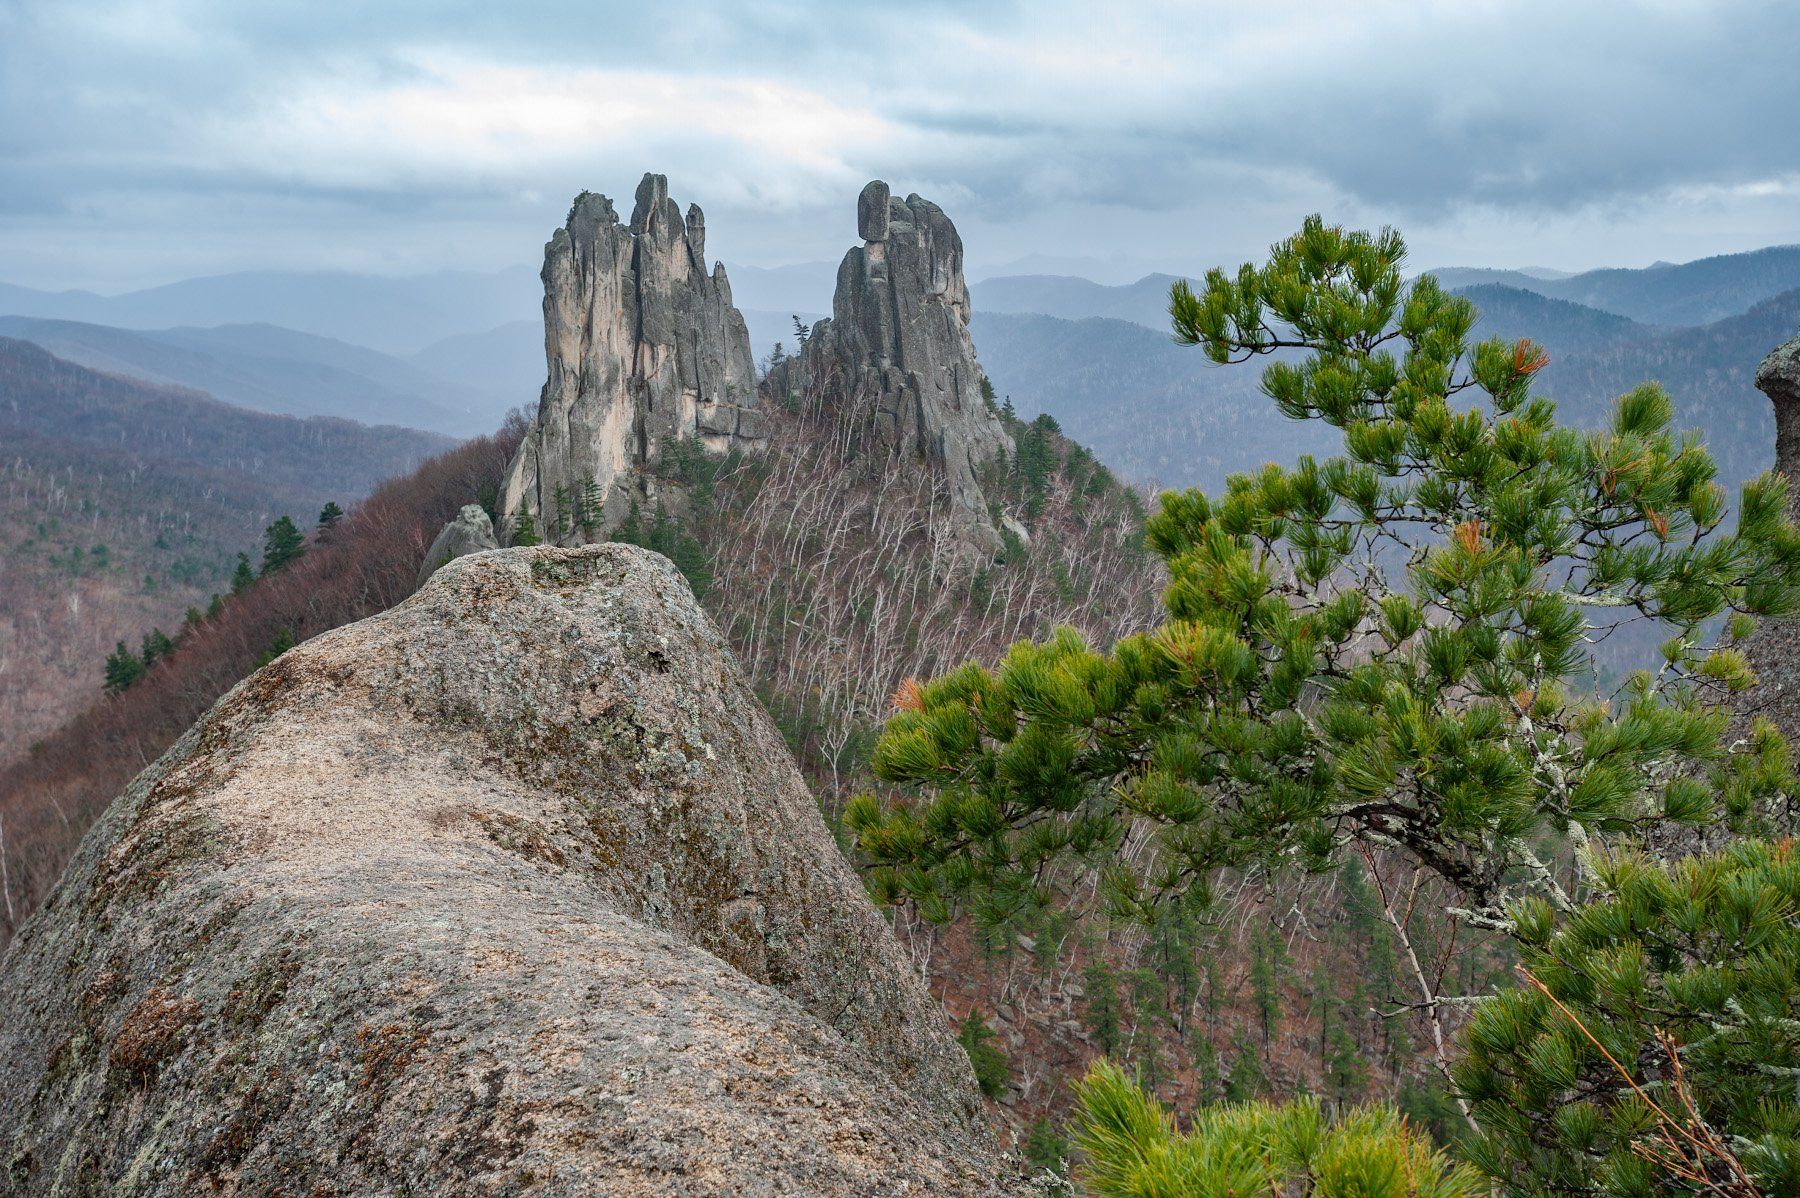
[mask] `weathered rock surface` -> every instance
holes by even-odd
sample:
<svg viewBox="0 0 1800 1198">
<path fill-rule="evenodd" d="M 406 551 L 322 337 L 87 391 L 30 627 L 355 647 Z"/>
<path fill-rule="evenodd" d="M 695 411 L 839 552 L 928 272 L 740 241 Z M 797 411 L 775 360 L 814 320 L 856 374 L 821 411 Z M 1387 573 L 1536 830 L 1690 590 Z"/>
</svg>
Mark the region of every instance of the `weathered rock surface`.
<svg viewBox="0 0 1800 1198">
<path fill-rule="evenodd" d="M 1759 366 L 1755 378 L 1756 386 L 1771 398 L 1776 422 L 1776 468 L 1788 476 L 1791 483 L 1789 497 L 1790 511 L 1800 510 L 1800 335 L 1770 352 Z"/>
<path fill-rule="evenodd" d="M 597 539 L 624 519 L 634 498 L 647 507 L 657 499 L 655 471 L 666 438 L 697 441 L 712 451 L 760 447 L 768 433 L 755 410 L 757 383 L 746 324 L 734 305 L 723 264 L 706 269 L 704 214 L 694 205 L 683 215 L 668 195 L 666 177 L 647 174 L 639 185 L 631 221 L 622 225 L 608 197 L 587 192 L 577 197 L 566 223 L 547 244 L 542 272 L 548 372 L 536 417 L 507 474 L 503 492 L 504 540 L 511 537 L 520 510 L 529 511 L 540 537 L 571 544 Z"/>
<path fill-rule="evenodd" d="M 892 454 L 928 460 L 943 469 L 965 538 L 988 552 L 1001 544 L 979 479 L 983 468 L 1003 451 L 1012 452 L 1011 440 L 981 394 L 982 373 L 969 332 L 970 299 L 963 272 L 963 246 L 954 225 L 939 207 L 915 194 L 901 200 L 890 195 L 887 183 L 868 183 L 857 201 L 858 231 L 866 244 L 849 250 L 839 268 L 831 318 L 816 325 L 803 349 L 764 384 L 777 395 L 813 392 L 866 417 L 871 439 Z"/>
<path fill-rule="evenodd" d="M 0 1190 L 10 1194 L 562 1195 L 967 1194 L 1001 1192 L 966 1060 L 837 851 L 780 739 L 708 620 L 665 560 L 625 545 L 493 552 L 452 561 L 401 607 L 307 641 L 239 685 L 124 793 L 84 841 L 63 882 L 0 960 Z"/>
<path fill-rule="evenodd" d="M 1758 678 L 1758 685 L 1739 697 L 1738 705 L 1745 713 L 1770 717 L 1790 738 L 1800 737 L 1800 617 L 1761 620 L 1745 647 Z M 1759 366 L 1754 382 L 1773 402 L 1776 427 L 1776 468 L 1789 479 L 1788 512 L 1790 519 L 1800 520 L 1800 335 L 1772 351 Z"/>
<path fill-rule="evenodd" d="M 482 507 L 472 504 L 461 508 L 457 517 L 445 525 L 428 549 L 422 563 L 417 585 L 422 586 L 433 573 L 451 560 L 482 551 L 499 548 L 490 517 Z"/>
</svg>

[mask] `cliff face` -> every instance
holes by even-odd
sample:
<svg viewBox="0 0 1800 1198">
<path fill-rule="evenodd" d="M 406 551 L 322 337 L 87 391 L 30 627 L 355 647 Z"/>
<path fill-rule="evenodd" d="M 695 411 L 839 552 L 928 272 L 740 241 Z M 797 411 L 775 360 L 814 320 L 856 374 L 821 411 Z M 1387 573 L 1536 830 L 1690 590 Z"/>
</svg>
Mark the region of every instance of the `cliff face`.
<svg viewBox="0 0 1800 1198">
<path fill-rule="evenodd" d="M 1800 618 L 1761 620 L 1745 647 L 1759 680 L 1757 686 L 1738 698 L 1738 706 L 1747 713 L 1769 717 L 1790 739 L 1800 739 Z M 1789 479 L 1788 514 L 1791 520 L 1800 521 L 1800 335 L 1770 352 L 1756 371 L 1755 383 L 1772 401 L 1776 427 L 1775 468 Z"/>
<path fill-rule="evenodd" d="M 931 462 L 944 472 L 961 534 L 973 547 L 990 551 L 1000 546 L 999 535 L 979 478 L 985 465 L 1014 447 L 980 390 L 983 377 L 969 332 L 970 302 L 963 272 L 963 246 L 954 225 L 938 206 L 916 195 L 895 199 L 884 182 L 867 184 L 858 201 L 858 231 L 865 244 L 849 250 L 839 268 L 830 320 L 818 323 L 800 354 L 770 376 L 764 387 L 779 398 L 806 393 L 843 407 L 879 452 Z"/>
<path fill-rule="evenodd" d="M 756 410 L 756 378 L 746 325 L 734 305 L 723 265 L 706 268 L 704 216 L 696 205 L 683 214 L 668 195 L 666 177 L 647 174 L 639 186 L 630 223 L 621 224 L 609 198 L 588 192 L 577 198 L 565 226 L 547 243 L 543 270 L 547 373 L 536 418 L 507 475 L 503 496 L 503 540 L 512 537 L 520 511 L 527 511 L 544 539 L 572 544 L 598 539 L 622 520 L 634 499 L 647 507 L 658 498 L 653 472 L 666 438 L 696 441 L 714 452 L 761 445 L 766 433 Z"/>
<path fill-rule="evenodd" d="M 484 552 L 451 561 L 401 607 L 307 641 L 239 685 L 127 790 L 86 838 L 58 889 L 0 960 L 0 1193 L 793 1195 L 1000 1193 L 966 1059 L 835 847 L 772 724 L 679 577 L 663 559 L 625 545 Z"/>
</svg>

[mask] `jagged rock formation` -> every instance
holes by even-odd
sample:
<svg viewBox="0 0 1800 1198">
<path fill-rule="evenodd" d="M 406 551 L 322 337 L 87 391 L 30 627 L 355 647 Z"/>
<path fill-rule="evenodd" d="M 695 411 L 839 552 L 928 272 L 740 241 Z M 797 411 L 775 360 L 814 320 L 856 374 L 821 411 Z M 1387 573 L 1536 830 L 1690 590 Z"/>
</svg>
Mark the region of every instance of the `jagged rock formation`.
<svg viewBox="0 0 1800 1198">
<path fill-rule="evenodd" d="M 1755 376 L 1756 387 L 1769 396 L 1774 408 L 1776 428 L 1776 467 L 1790 479 L 1789 512 L 1800 511 L 1800 335 L 1771 351 L 1760 364 Z"/>
<path fill-rule="evenodd" d="M 1800 618 L 1763 619 L 1745 646 L 1760 683 L 1740 699 L 1739 706 L 1747 712 L 1771 718 L 1789 738 L 1800 738 Z M 1800 335 L 1768 353 L 1755 374 L 1755 384 L 1773 403 L 1776 429 L 1775 467 L 1789 479 L 1788 512 L 1790 519 L 1800 520 Z"/>
<path fill-rule="evenodd" d="M 445 525 L 428 549 L 422 563 L 417 585 L 422 586 L 435 571 L 452 560 L 474 553 L 499 548 L 490 517 L 480 505 L 470 504 L 462 507 L 457 517 Z"/>
<path fill-rule="evenodd" d="M 7 1193 L 572 1195 L 981 1194 L 1002 1192 L 965 1058 L 836 849 L 771 722 L 676 572 L 661 558 L 626 545 L 491 552 L 452 561 L 401 607 L 307 641 L 239 685 L 126 791 L 84 840 L 61 885 L 0 960 L 0 1189 Z"/>
<path fill-rule="evenodd" d="M 810 393 L 865 419 L 871 439 L 890 453 L 931 462 L 944 471 L 962 534 L 972 546 L 991 552 L 1001 543 L 980 479 L 984 467 L 1013 444 L 981 393 L 982 374 L 969 332 L 970 301 L 962 267 L 963 247 L 954 225 L 938 206 L 914 194 L 903 200 L 891 197 L 887 183 L 869 182 L 858 199 L 858 231 L 865 244 L 849 250 L 839 268 L 831 318 L 816 325 L 800 354 L 772 373 L 764 386 L 778 397 Z"/>
<path fill-rule="evenodd" d="M 587 192 L 577 197 L 565 226 L 547 243 L 542 274 L 548 374 L 535 420 L 507 474 L 503 493 L 504 537 L 511 537 L 519 512 L 528 510 L 540 537 L 572 544 L 598 539 L 624 519 L 634 499 L 647 507 L 659 498 L 654 471 L 666 439 L 695 440 L 714 451 L 761 446 L 768 433 L 756 404 L 757 384 L 746 324 L 734 305 L 723 264 L 706 269 L 704 216 L 691 205 L 685 219 L 668 195 L 666 177 L 647 174 L 639 185 L 630 225 L 622 225 L 608 197 Z"/>
</svg>

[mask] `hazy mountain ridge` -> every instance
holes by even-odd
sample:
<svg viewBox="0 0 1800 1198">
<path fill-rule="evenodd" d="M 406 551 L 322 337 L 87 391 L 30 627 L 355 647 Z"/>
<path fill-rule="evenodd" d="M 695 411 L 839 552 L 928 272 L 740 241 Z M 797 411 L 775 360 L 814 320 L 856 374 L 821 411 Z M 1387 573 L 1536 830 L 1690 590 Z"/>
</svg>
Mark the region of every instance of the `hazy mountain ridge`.
<svg viewBox="0 0 1800 1198">
<path fill-rule="evenodd" d="M 0 316 L 0 334 L 27 340 L 64 359 L 97 370 L 198 390 L 227 402 L 258 411 L 303 417 L 322 416 L 417 428 L 448 435 L 466 436 L 493 428 L 508 405 L 509 393 L 492 393 L 466 380 L 450 383 L 431 370 L 362 346 L 265 323 L 137 331 L 72 321 Z"/>
<path fill-rule="evenodd" d="M 336 272 L 260 271 L 200 277 L 112 296 L 83 291 L 49 292 L 0 283 L 0 313 L 144 329 L 262 322 L 353 343 L 397 355 L 408 354 L 452 332 L 485 330 L 535 310 L 538 288 L 535 270 L 517 265 L 498 272 L 453 271 L 392 277 Z"/>
<path fill-rule="evenodd" d="M 282 513 L 309 527 L 327 500 L 347 507 L 385 478 L 408 471 L 454 442 L 427 432 L 320 418 L 304 420 L 249 411 L 194 392 L 149 386 L 66 363 L 33 344 L 0 337 L 0 528 L 0 759 L 17 751 L 98 694 L 102 659 L 118 638 L 132 641 L 154 624 L 174 632 L 184 609 L 227 587 L 236 552 L 258 553 L 264 525 Z"/>
</svg>

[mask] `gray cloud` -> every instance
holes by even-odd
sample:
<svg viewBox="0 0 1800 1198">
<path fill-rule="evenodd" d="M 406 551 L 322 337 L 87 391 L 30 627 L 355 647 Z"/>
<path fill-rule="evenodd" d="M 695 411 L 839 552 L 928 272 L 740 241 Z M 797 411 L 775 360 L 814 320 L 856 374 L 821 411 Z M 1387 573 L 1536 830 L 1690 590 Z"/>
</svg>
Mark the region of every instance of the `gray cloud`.
<svg viewBox="0 0 1800 1198">
<path fill-rule="evenodd" d="M 1188 269 L 1254 252 L 1314 209 L 1353 222 L 1400 222 L 1424 259 L 1581 265 L 1685 256 L 1800 239 L 1800 76 L 1787 61 L 1800 38 L 1800 9 L 1774 2 L 1508 3 L 1320 3 L 1276 18 L 1257 6 L 1224 3 L 758 4 L 700 0 L 679 7 L 561 2 L 336 4 L 290 0 L 0 0 L 0 263 L 14 282 L 120 287 L 235 265 L 413 269 L 526 261 L 579 187 L 627 193 L 641 169 L 660 169 L 709 210 L 718 252 L 765 263 L 836 256 L 850 236 L 849 202 L 861 180 L 879 175 L 939 198 L 960 221 L 975 264 L 1039 253 Z"/>
</svg>

